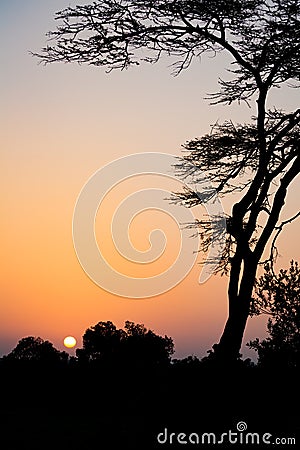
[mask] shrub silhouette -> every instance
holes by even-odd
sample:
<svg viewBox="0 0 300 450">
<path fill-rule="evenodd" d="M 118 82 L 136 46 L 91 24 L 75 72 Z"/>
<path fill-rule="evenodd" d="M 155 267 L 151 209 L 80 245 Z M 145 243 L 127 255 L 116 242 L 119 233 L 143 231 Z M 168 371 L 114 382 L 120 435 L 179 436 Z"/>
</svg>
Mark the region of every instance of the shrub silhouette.
<svg viewBox="0 0 300 450">
<path fill-rule="evenodd" d="M 285 270 L 281 269 L 278 274 L 274 273 L 270 265 L 265 266 L 265 273 L 259 280 L 256 289 L 256 296 L 253 301 L 252 310 L 252 315 L 265 313 L 271 316 L 268 321 L 267 328 L 269 336 L 265 339 L 261 341 L 257 338 L 246 345 L 255 350 L 258 354 L 258 365 L 266 367 L 270 366 L 275 367 L 300 367 L 300 269 L 297 262 L 291 261 L 289 269 Z"/>
</svg>

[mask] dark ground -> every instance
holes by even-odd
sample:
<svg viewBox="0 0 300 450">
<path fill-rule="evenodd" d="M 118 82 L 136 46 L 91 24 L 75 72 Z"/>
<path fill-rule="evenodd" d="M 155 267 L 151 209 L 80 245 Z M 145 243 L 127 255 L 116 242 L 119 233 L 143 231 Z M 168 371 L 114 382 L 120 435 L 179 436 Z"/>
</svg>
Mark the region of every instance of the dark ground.
<svg viewBox="0 0 300 450">
<path fill-rule="evenodd" d="M 133 450 L 195 448 L 249 448 L 300 448 L 299 372 L 261 371 L 256 368 L 231 369 L 178 366 L 161 368 L 129 368 L 125 366 L 116 368 L 99 368 L 69 366 L 53 368 L 16 365 L 12 367 L 0 366 L 1 382 L 1 423 L 0 450 L 42 450 L 46 449 L 69 450 L 115 450 Z M 220 444 L 180 444 L 176 441 L 172 444 L 158 444 L 157 435 L 167 429 L 170 443 L 170 433 L 182 434 L 198 433 L 201 437 L 202 433 L 215 433 L 218 440 L 222 434 L 229 431 L 236 432 L 236 426 L 239 421 L 247 422 L 247 432 L 260 433 L 260 439 L 265 432 L 273 435 L 268 439 L 296 437 L 296 444 L 262 445 Z"/>
</svg>

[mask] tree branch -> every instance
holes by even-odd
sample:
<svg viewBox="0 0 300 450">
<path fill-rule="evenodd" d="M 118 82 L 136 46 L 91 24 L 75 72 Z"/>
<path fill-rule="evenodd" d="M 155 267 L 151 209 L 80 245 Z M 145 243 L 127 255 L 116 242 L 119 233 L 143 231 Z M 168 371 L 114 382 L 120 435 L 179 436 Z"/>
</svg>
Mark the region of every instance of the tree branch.
<svg viewBox="0 0 300 450">
<path fill-rule="evenodd" d="M 280 226 L 275 227 L 276 232 L 271 243 L 270 253 L 269 258 L 261 263 L 265 265 L 268 261 L 271 265 L 272 271 L 273 269 L 273 265 L 276 260 L 278 253 L 276 245 L 276 242 L 285 225 L 292 223 L 295 220 L 299 217 L 300 217 L 300 211 L 297 213 L 292 217 L 286 220 L 281 222 Z"/>
<path fill-rule="evenodd" d="M 285 198 L 287 193 L 287 189 L 289 185 L 295 178 L 300 172 L 300 156 L 298 156 L 291 167 L 286 173 L 281 180 L 280 185 L 275 195 L 274 199 L 273 206 L 268 219 L 263 231 L 258 241 L 254 250 L 254 254 L 258 262 L 261 257 L 267 242 L 276 226 L 281 210 L 285 202 Z"/>
</svg>

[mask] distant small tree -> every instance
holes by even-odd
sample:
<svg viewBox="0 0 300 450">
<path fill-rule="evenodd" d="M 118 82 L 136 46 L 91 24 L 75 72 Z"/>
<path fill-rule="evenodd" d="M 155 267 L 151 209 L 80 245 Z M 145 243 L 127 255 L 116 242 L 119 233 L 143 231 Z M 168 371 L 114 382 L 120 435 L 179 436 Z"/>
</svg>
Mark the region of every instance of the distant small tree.
<svg viewBox="0 0 300 450">
<path fill-rule="evenodd" d="M 116 326 L 110 321 L 105 322 L 101 321 L 94 326 L 89 327 L 85 332 L 83 336 L 83 348 L 75 350 L 79 361 L 106 361 L 113 358 L 116 358 L 120 351 L 121 342 L 124 337 L 124 331 L 116 328 Z"/>
<path fill-rule="evenodd" d="M 105 363 L 110 362 L 115 363 L 126 362 L 132 365 L 147 364 L 162 364 L 170 361 L 170 358 L 174 351 L 174 345 L 172 339 L 166 336 L 164 337 L 157 335 L 152 331 L 147 329 L 143 324 L 136 324 L 126 320 L 124 329 L 118 329 L 111 321 L 106 322 L 101 322 L 87 329 L 83 337 L 83 348 L 76 351 L 79 362 L 100 362 Z"/>
<path fill-rule="evenodd" d="M 45 363 L 53 363 L 66 362 L 68 359 L 68 354 L 64 351 L 62 352 L 56 349 L 51 342 L 43 340 L 42 338 L 38 337 L 29 336 L 21 339 L 18 343 L 16 347 L 7 355 L 3 357 L 3 361 L 27 361 Z"/>
<path fill-rule="evenodd" d="M 151 330 L 149 330 L 142 325 L 127 321 L 126 320 L 125 326 L 126 338 L 124 344 L 124 355 L 127 360 L 131 360 L 132 363 L 157 364 L 162 364 L 169 363 L 171 357 L 174 352 L 174 347 L 173 340 L 166 336 L 163 337 L 156 334 Z"/>
<path fill-rule="evenodd" d="M 261 366 L 294 367 L 300 367 L 300 269 L 297 262 L 291 261 L 289 269 L 285 270 L 281 269 L 276 275 L 269 264 L 265 267 L 265 273 L 259 280 L 256 287 L 256 295 L 253 301 L 251 312 L 254 315 L 265 313 L 271 316 L 268 321 L 267 328 L 269 336 L 265 339 L 261 341 L 257 338 L 246 345 L 255 350 L 258 354 L 258 364 Z"/>
</svg>

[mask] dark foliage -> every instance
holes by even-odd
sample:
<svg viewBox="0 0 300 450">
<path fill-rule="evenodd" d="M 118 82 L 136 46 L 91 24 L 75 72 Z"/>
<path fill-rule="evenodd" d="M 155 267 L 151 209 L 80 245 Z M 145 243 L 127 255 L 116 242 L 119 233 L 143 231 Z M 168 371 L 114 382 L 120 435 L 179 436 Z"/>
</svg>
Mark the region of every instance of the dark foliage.
<svg viewBox="0 0 300 450">
<path fill-rule="evenodd" d="M 121 449 L 126 450 L 146 450 L 164 448 L 183 448 L 175 442 L 171 446 L 158 444 L 156 436 L 167 428 L 169 433 L 203 433 L 212 432 L 220 436 L 222 432 L 235 431 L 238 421 L 245 421 L 249 432 L 271 433 L 273 438 L 279 436 L 299 438 L 299 418 L 295 406 L 300 400 L 297 387 L 299 376 L 297 372 L 266 371 L 252 368 L 223 371 L 188 363 L 189 364 L 149 367 L 141 372 L 131 368 L 88 365 L 65 366 L 62 370 L 53 371 L 25 370 L 21 373 L 0 365 L 1 378 L 5 388 L 2 392 L 0 408 L 1 428 L 1 448 L 5 450 L 21 448 L 33 450 L 54 448 L 58 450 L 72 449 L 77 450 L 100 448 L 107 450 Z M 240 450 L 249 446 L 236 445 Z M 195 445 L 185 445 L 185 448 L 195 448 Z M 217 445 L 221 449 L 233 446 Z"/>
<path fill-rule="evenodd" d="M 106 322 L 101 322 L 87 329 L 83 337 L 83 348 L 76 351 L 79 362 L 83 363 L 88 362 L 108 363 L 109 362 L 114 364 L 121 363 L 135 366 L 168 364 L 174 351 L 174 345 L 172 339 L 166 336 L 164 337 L 158 335 L 144 327 L 144 325 L 138 324 L 128 321 L 125 322 L 124 330 L 118 329 L 111 321 Z"/>
<path fill-rule="evenodd" d="M 270 315 L 267 325 L 268 337 L 262 341 L 257 338 L 249 343 L 248 346 L 258 352 L 258 366 L 279 368 L 296 367 L 300 368 L 300 269 L 297 262 L 292 261 L 288 270 L 281 269 L 278 274 L 275 274 L 269 265 L 266 266 L 265 273 L 259 280 L 256 287 L 256 296 L 253 301 L 252 314 L 260 314 L 265 313 Z"/>
<path fill-rule="evenodd" d="M 176 435 L 180 433 L 214 433 L 219 437 L 231 429 L 235 434 L 238 421 L 245 421 L 249 432 L 271 434 L 273 443 L 277 436 L 299 438 L 299 417 L 294 405 L 300 401 L 298 388 L 299 367 L 287 367 L 282 372 L 279 360 L 276 369 L 254 365 L 247 360 L 233 366 L 223 367 L 192 356 L 166 364 L 173 352 L 172 338 L 161 337 L 139 324 L 127 321 L 123 330 L 119 330 L 110 322 L 100 322 L 87 330 L 84 335 L 85 348 L 89 350 L 92 364 L 82 364 L 73 358 L 66 364 L 56 364 L 56 359 L 46 358 L 50 365 L 35 364 L 37 354 L 58 355 L 51 343 L 40 338 L 23 338 L 11 353 L 0 361 L 0 374 L 3 388 L 0 401 L 1 435 L 1 449 L 8 450 L 19 448 L 34 450 L 42 449 L 79 450 L 94 448 L 133 450 L 152 450 L 162 448 L 156 437 L 165 430 Z M 293 265 L 290 274 L 281 272 L 282 294 L 287 295 L 288 289 L 299 285 L 299 266 Z M 18 362 L 25 361 L 29 363 L 21 366 L 7 363 L 7 359 L 12 353 Z M 183 448 L 175 439 L 172 445 L 165 448 Z M 121 361 L 120 354 L 122 345 L 126 358 Z M 146 359 L 153 364 L 135 364 Z M 290 283 L 285 282 L 291 275 L 294 281 Z M 119 364 L 112 364 L 112 358 L 116 358 Z M 225 445 L 218 445 L 220 449 L 229 447 Z M 262 448 L 252 444 L 250 448 Z M 237 445 L 241 449 L 249 446 Z M 196 445 L 186 445 L 187 449 Z"/>
<path fill-rule="evenodd" d="M 113 359 L 119 356 L 121 344 L 124 334 L 122 330 L 118 330 L 112 322 L 108 321 L 109 322 L 100 322 L 94 326 L 92 326 L 86 330 L 83 336 L 83 349 L 77 349 L 76 354 L 80 362 L 86 361 L 88 362 L 92 361 L 103 360 L 103 361 Z"/>
<path fill-rule="evenodd" d="M 29 362 L 45 364 L 49 364 L 62 363 L 67 362 L 69 357 L 66 352 L 62 352 L 56 349 L 51 342 L 43 340 L 42 338 L 38 337 L 29 336 L 21 339 L 18 343 L 16 347 L 7 355 L 2 358 L 6 362 Z"/>
</svg>

